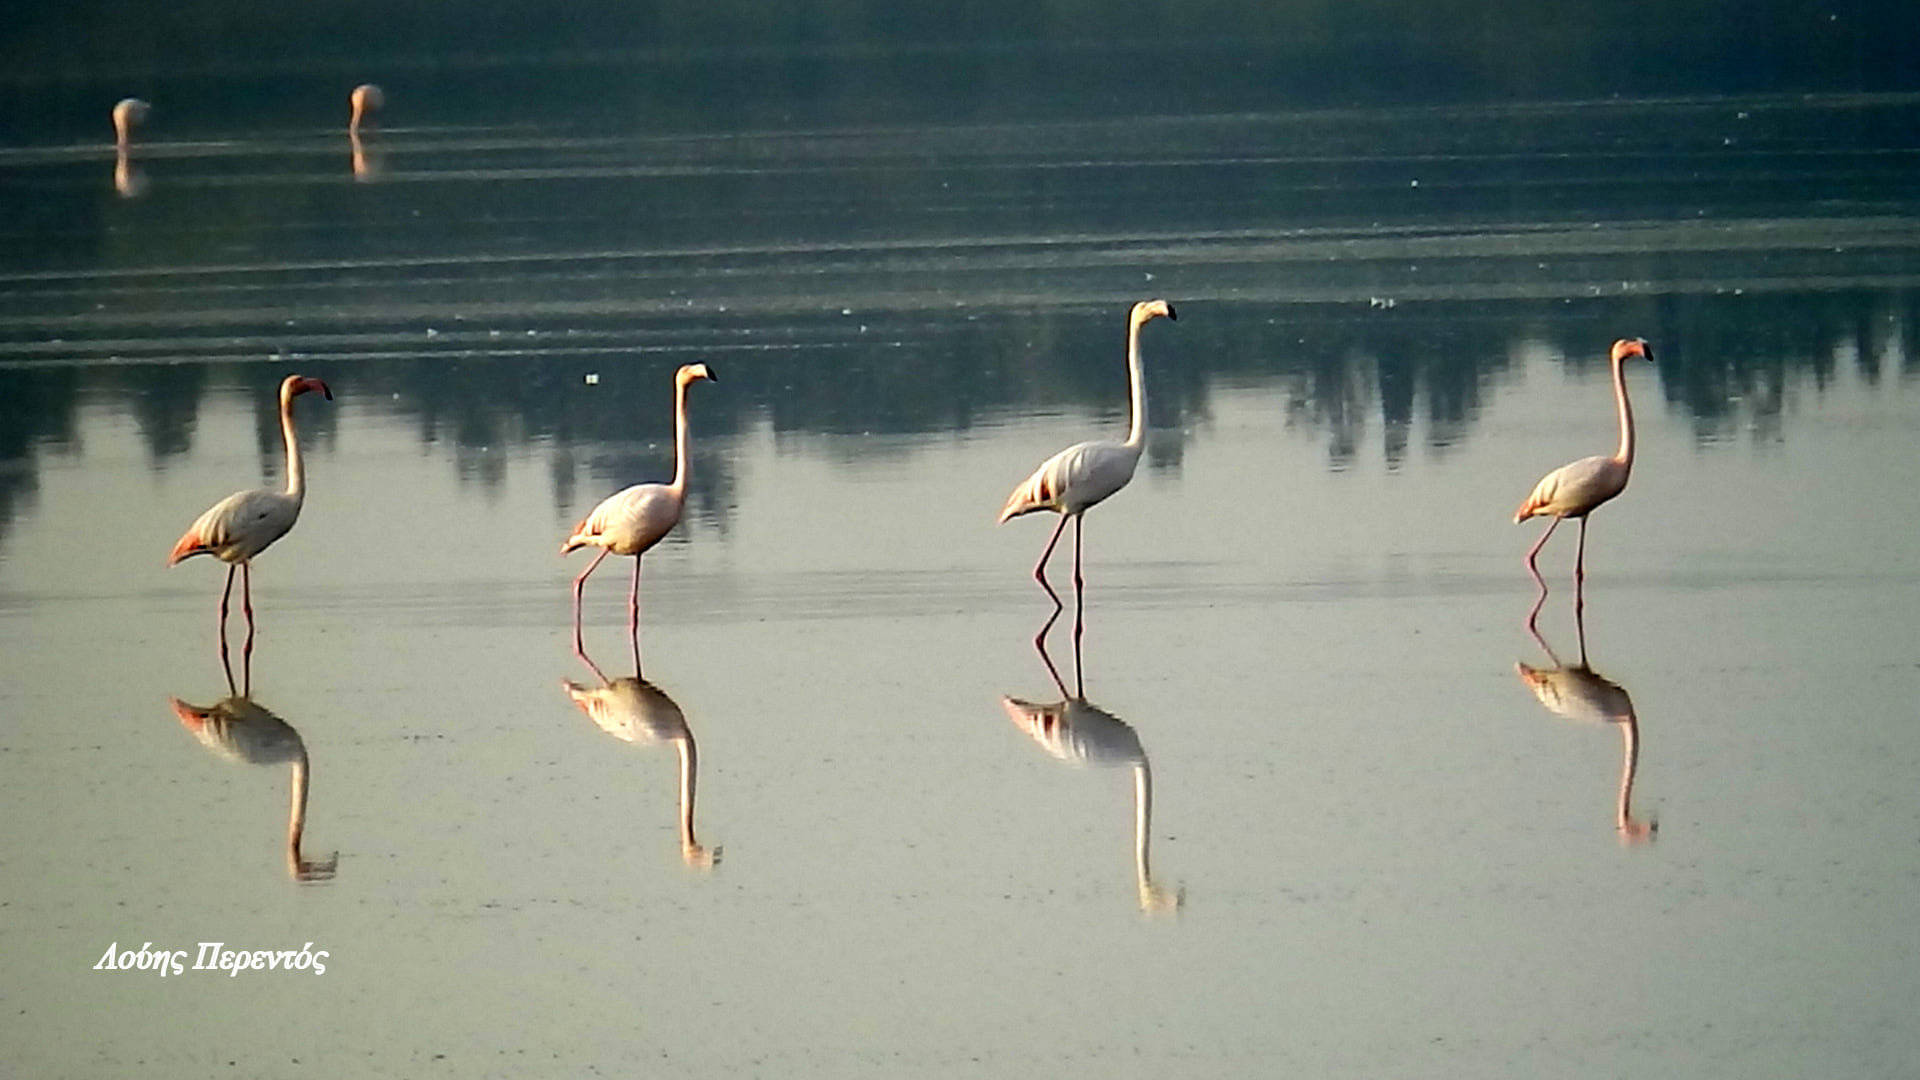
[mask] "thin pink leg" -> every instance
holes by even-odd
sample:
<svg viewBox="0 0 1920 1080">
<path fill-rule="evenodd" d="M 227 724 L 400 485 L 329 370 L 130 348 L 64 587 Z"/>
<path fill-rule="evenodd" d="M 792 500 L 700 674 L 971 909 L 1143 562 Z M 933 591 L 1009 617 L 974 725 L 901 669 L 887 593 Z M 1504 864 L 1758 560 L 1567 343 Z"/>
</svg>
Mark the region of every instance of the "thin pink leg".
<svg viewBox="0 0 1920 1080">
<path fill-rule="evenodd" d="M 227 667 L 230 673 L 230 664 L 225 629 L 229 614 L 231 587 L 233 583 L 236 567 L 230 563 L 229 570 L 220 603 L 217 635 L 223 667 Z M 229 673 L 229 683 L 233 682 Z"/>
<path fill-rule="evenodd" d="M 629 602 L 629 620 L 630 642 L 635 668 L 635 678 L 640 677 L 639 647 L 638 643 L 639 621 L 639 595 L 641 564 L 641 558 L 636 556 L 631 576 Z"/>
<path fill-rule="evenodd" d="M 1584 606 L 1584 545 L 1588 518 L 1584 516 L 1580 518 L 1581 524 L 1577 548 L 1575 580 L 1576 584 L 1575 611 L 1577 618 L 1581 616 Z"/>
<path fill-rule="evenodd" d="M 240 564 L 243 587 L 243 609 L 247 617 L 248 631 L 243 646 L 243 668 L 250 673 L 250 660 L 254 645 L 255 630 L 254 613 L 251 603 L 250 588 L 250 561 L 245 561 Z M 250 690 L 250 676 L 247 680 Z"/>
<path fill-rule="evenodd" d="M 582 593 L 586 579 L 607 555 L 609 550 L 603 547 L 582 573 L 575 578 L 573 588 L 573 614 L 574 648 L 577 654 L 584 655 L 581 630 L 581 615 Z"/>
<path fill-rule="evenodd" d="M 1554 516 L 1547 528 L 1526 555 L 1525 564 L 1538 587 L 1538 594 L 1527 620 L 1528 628 L 1532 629 L 1548 595 L 1548 586 L 1538 570 L 1536 562 L 1537 554 L 1544 546 L 1562 519 Z"/>
<path fill-rule="evenodd" d="M 1075 538 L 1073 568 L 1073 579 L 1076 602 L 1076 621 L 1077 623 L 1083 601 L 1084 581 L 1082 574 L 1082 540 L 1084 515 L 1075 515 Z"/>
<path fill-rule="evenodd" d="M 1055 613 L 1065 606 L 1045 576 L 1045 568 L 1067 523 L 1067 515 L 1062 515 L 1033 571 L 1033 576 L 1054 602 L 1056 606 Z"/>
</svg>

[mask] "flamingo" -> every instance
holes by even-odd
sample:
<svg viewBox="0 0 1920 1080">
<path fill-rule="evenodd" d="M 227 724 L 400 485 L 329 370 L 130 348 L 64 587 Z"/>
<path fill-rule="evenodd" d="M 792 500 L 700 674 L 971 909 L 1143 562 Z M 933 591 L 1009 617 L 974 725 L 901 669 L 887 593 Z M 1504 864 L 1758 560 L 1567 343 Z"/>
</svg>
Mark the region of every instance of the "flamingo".
<svg viewBox="0 0 1920 1080">
<path fill-rule="evenodd" d="M 1643 338 L 1618 339 L 1611 348 L 1611 367 L 1620 427 L 1620 443 L 1615 455 L 1583 458 L 1552 471 L 1540 480 L 1513 516 L 1515 524 L 1536 516 L 1550 516 L 1553 520 L 1526 555 L 1526 565 L 1541 589 L 1529 625 L 1546 599 L 1547 587 L 1538 571 L 1535 558 L 1562 519 L 1579 518 L 1581 528 L 1576 558 L 1576 611 L 1583 607 L 1584 543 L 1588 517 L 1592 511 L 1623 492 L 1628 482 L 1634 458 L 1634 422 L 1624 374 L 1625 359 L 1635 356 L 1652 361 L 1652 349 Z"/>
<path fill-rule="evenodd" d="M 304 743 L 298 732 L 278 716 L 243 694 L 232 695 L 210 706 L 194 706 L 174 697 L 170 702 L 177 717 L 204 747 L 226 760 L 242 764 L 269 765 L 285 762 L 291 764 L 291 786 L 286 852 L 289 875 L 301 883 L 331 879 L 337 868 L 338 852 L 322 860 L 309 860 L 301 853 L 308 798 L 310 763 Z"/>
<path fill-rule="evenodd" d="M 116 147 L 123 153 L 130 148 L 132 129 L 145 121 L 151 109 L 150 103 L 137 98 L 129 97 L 117 102 L 111 111 L 112 121 L 116 134 Z"/>
<path fill-rule="evenodd" d="M 1005 695 L 1000 700 L 1011 722 L 1054 758 L 1072 766 L 1125 766 L 1132 772 L 1134 783 L 1134 856 L 1137 897 L 1141 911 L 1151 914 L 1177 911 L 1184 901 L 1184 889 L 1169 889 L 1153 882 L 1150 867 L 1152 777 L 1148 757 L 1134 729 L 1116 716 L 1090 703 L 1084 695 L 1076 652 L 1076 690 L 1069 694 L 1041 640 L 1035 644 L 1062 699 L 1053 703 L 1037 703 Z"/>
<path fill-rule="evenodd" d="M 561 685 L 575 705 L 606 733 L 631 744 L 640 745 L 670 742 L 679 750 L 679 822 L 682 860 L 687 867 L 708 871 L 720 860 L 722 849 L 717 846 L 709 850 L 697 841 L 694 824 L 694 809 L 697 778 L 697 745 L 681 707 L 664 690 L 635 676 L 609 680 L 583 651 L 580 656 L 600 681 L 598 688 L 563 679 Z"/>
<path fill-rule="evenodd" d="M 304 499 L 304 471 L 292 413 L 292 401 L 301 394 L 316 391 L 332 401 L 331 390 L 322 380 L 296 375 L 286 376 L 279 389 L 279 413 L 286 451 L 288 481 L 285 492 L 259 489 L 238 492 L 213 505 L 192 524 L 174 547 L 166 564 L 170 566 L 197 555 L 212 555 L 230 566 L 218 611 L 222 658 L 226 656 L 225 630 L 235 568 L 240 569 L 243 583 L 243 609 L 248 619 L 247 653 L 252 652 L 254 616 L 250 598 L 250 561 L 289 531 L 297 521 Z"/>
<path fill-rule="evenodd" d="M 1637 767 L 1638 743 L 1637 713 L 1627 689 L 1591 670 L 1587 658 L 1583 622 L 1576 620 L 1581 658 L 1575 666 L 1563 663 L 1536 630 L 1529 629 L 1554 667 L 1543 668 L 1516 661 L 1516 672 L 1546 710 L 1569 720 L 1618 724 L 1623 737 L 1623 765 L 1616 806 L 1615 823 L 1621 842 L 1629 844 L 1651 839 L 1658 828 L 1657 822 L 1636 820 L 1631 814 L 1631 795 Z"/>
<path fill-rule="evenodd" d="M 675 375 L 675 471 L 672 483 L 633 485 L 607 498 L 576 526 L 560 550 L 563 556 L 582 546 L 596 546 L 603 549 L 573 582 L 574 651 L 584 657 L 581 633 L 581 601 L 584 582 L 609 552 L 635 557 L 629 596 L 629 627 L 638 674 L 638 638 L 640 557 L 657 543 L 677 524 L 682 514 L 689 470 L 689 439 L 686 401 L 688 387 L 698 380 L 718 381 L 705 363 L 680 366 Z"/>
<path fill-rule="evenodd" d="M 1054 601 L 1056 617 L 1064 605 L 1045 576 L 1045 568 L 1069 519 L 1075 522 L 1073 578 L 1077 606 L 1081 602 L 1084 586 L 1081 564 L 1082 517 L 1086 511 L 1129 484 L 1145 444 L 1145 400 L 1139 348 L 1140 328 L 1157 316 L 1177 320 L 1173 307 L 1163 299 L 1137 302 L 1130 311 L 1128 334 L 1128 363 L 1130 402 L 1130 429 L 1125 442 L 1092 441 L 1076 444 L 1051 457 L 1011 493 L 999 515 L 998 524 L 1027 513 L 1051 511 L 1062 515 L 1033 571 L 1034 578 Z"/>
<path fill-rule="evenodd" d="M 350 113 L 349 134 L 358 136 L 364 116 L 384 106 L 384 94 L 381 88 L 375 84 L 367 83 L 355 87 L 349 95 Z"/>
</svg>

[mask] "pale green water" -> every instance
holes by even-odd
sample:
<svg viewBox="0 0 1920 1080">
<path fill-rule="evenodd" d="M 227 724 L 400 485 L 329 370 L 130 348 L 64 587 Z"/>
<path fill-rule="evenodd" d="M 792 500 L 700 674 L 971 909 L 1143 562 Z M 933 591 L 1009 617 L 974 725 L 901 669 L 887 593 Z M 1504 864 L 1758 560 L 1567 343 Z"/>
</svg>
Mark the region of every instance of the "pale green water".
<svg viewBox="0 0 1920 1080">
<path fill-rule="evenodd" d="M 1845 134 L 1911 115 L 1907 99 L 1608 105 L 1609 125 L 1661 136 L 1662 153 L 1621 161 L 1587 109 L 1449 113 L 1457 154 L 1424 155 L 1434 113 L 1159 118 L 1149 137 L 1104 124 L 603 141 L 389 128 L 379 182 L 353 184 L 344 148 L 302 131 L 151 151 L 145 194 L 120 200 L 99 154 L 0 159 L 8 183 L 64 205 L 72 226 L 24 225 L 0 295 L 0 951 L 0 1031 L 20 1075 L 576 1075 L 658 1065 L 678 1075 L 873 1075 L 1895 1075 L 1920 1052 L 1911 899 L 1920 877 L 1916 639 L 1914 241 L 1905 149 Z M 1029 642 L 1048 610 L 1026 574 L 1051 522 L 990 523 L 1006 492 L 1054 449 L 1124 428 L 1124 308 L 1148 294 L 1173 299 L 1181 319 L 1147 329 L 1151 452 L 1132 485 L 1088 517 L 1087 696 L 1133 734 L 1152 772 L 1151 879 L 1178 912 L 1141 912 L 1131 760 L 1070 769 L 1010 722 L 1001 698 L 1058 699 Z M 679 535 L 646 559 L 644 661 L 698 742 L 697 832 L 717 866 L 682 861 L 676 748 L 619 742 L 579 713 L 560 683 L 592 679 L 569 651 L 567 526 L 608 492 L 670 470 L 668 375 L 699 359 L 721 376 L 694 391 L 695 495 Z M 160 565 L 177 534 L 211 501 L 280 468 L 269 391 L 291 369 L 327 377 L 338 400 L 301 399 L 311 493 L 299 528 L 259 561 L 253 697 L 298 732 L 312 766 L 304 857 L 339 856 L 331 881 L 288 878 L 288 766 L 226 762 L 183 731 L 168 698 L 207 705 L 226 692 L 210 633 L 221 568 Z M 1627 846 L 1615 830 L 1623 744 L 1617 727 L 1551 716 L 1514 672 L 1544 659 L 1521 625 L 1532 598 L 1510 509 L 1547 468 L 1614 445 L 1604 348 L 1623 334 L 1648 336 L 1662 361 L 1630 372 L 1643 440 L 1631 489 L 1592 524 L 1586 641 L 1593 667 L 1631 694 L 1640 737 L 1631 812 L 1655 837 Z M 326 975 L 93 972 L 111 943 L 330 950 Z M 620 675 L 624 560 L 589 582 L 589 648 Z M 1570 534 L 1548 548 L 1547 641 L 1571 661 Z M 1713 149 L 1740 122 L 1776 133 L 1750 157 Z M 1515 129 L 1559 154 L 1505 156 Z"/>
</svg>

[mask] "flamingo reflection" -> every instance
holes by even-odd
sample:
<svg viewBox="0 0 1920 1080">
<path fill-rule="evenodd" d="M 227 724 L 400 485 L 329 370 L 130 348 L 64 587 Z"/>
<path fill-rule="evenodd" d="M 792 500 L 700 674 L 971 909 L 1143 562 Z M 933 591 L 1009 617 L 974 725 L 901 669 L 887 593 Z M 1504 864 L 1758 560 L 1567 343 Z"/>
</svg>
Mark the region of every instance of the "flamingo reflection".
<svg viewBox="0 0 1920 1080">
<path fill-rule="evenodd" d="M 1054 758 L 1072 766 L 1124 766 L 1131 770 L 1134 781 L 1134 860 L 1138 902 L 1142 911 L 1151 914 L 1177 911 L 1184 902 L 1184 888 L 1169 889 L 1152 881 L 1150 858 L 1152 780 L 1149 759 L 1133 727 L 1090 702 L 1084 696 L 1079 647 L 1079 634 L 1075 632 L 1075 692 L 1069 693 L 1041 637 L 1034 644 L 1062 699 L 1046 704 L 1003 695 L 1002 703 L 1010 720 Z"/>
<path fill-rule="evenodd" d="M 672 742 L 679 754 L 679 821 L 682 861 L 689 867 L 706 871 L 720 861 L 722 850 L 718 845 L 709 850 L 697 842 L 694 819 L 697 773 L 697 745 L 681 707 L 660 688 L 635 676 L 609 679 L 583 650 L 576 654 L 600 682 L 596 688 L 564 679 L 561 685 L 573 703 L 607 734 L 636 746 Z"/>
<path fill-rule="evenodd" d="M 338 858 L 337 851 L 320 860 L 308 860 L 302 853 L 311 768 L 304 742 L 296 730 L 274 713 L 250 697 L 250 665 L 245 668 L 241 690 L 235 691 L 230 668 L 228 672 L 229 696 L 209 706 L 195 706 L 177 698 L 170 699 L 174 714 L 205 748 L 228 761 L 253 765 L 291 764 L 291 786 L 286 848 L 289 877 L 304 883 L 327 881 L 335 876 Z"/>
<path fill-rule="evenodd" d="M 1616 829 L 1622 842 L 1630 844 L 1652 839 L 1658 827 L 1657 821 L 1639 821 L 1632 816 L 1631 799 L 1637 764 L 1639 738 L 1637 716 L 1632 700 L 1625 688 L 1593 671 L 1588 662 L 1583 620 L 1575 618 L 1580 654 L 1578 664 L 1566 665 L 1531 624 L 1530 632 L 1552 663 L 1551 669 L 1516 662 L 1516 672 L 1546 710 L 1570 720 L 1617 724 L 1623 738 L 1623 762 L 1615 815 Z"/>
</svg>

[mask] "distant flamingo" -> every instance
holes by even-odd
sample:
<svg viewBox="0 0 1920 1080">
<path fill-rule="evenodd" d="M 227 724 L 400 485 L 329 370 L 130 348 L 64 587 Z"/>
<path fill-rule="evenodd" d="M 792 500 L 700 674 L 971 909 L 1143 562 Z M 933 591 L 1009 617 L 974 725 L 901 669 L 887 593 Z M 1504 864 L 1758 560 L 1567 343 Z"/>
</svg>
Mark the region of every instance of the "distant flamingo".
<svg viewBox="0 0 1920 1080">
<path fill-rule="evenodd" d="M 1584 544 L 1588 514 L 1624 491 L 1629 479 L 1634 457 L 1634 423 L 1624 375 L 1624 361 L 1634 355 L 1652 361 L 1652 350 L 1643 338 L 1616 340 L 1611 349 L 1611 366 L 1620 427 L 1620 444 L 1615 456 L 1591 456 L 1561 467 L 1544 476 L 1514 514 L 1515 524 L 1535 516 L 1551 516 L 1553 520 L 1526 556 L 1526 565 L 1541 589 L 1530 622 L 1546 599 L 1547 587 L 1538 571 L 1535 558 L 1562 519 L 1579 518 L 1581 528 L 1576 559 L 1576 610 L 1583 606 Z"/>
<path fill-rule="evenodd" d="M 243 608 L 248 620 L 247 652 L 252 651 L 254 616 L 250 598 L 250 560 L 291 530 L 299 515 L 304 499 L 304 471 L 292 414 L 293 398 L 316 390 L 332 401 L 331 389 L 321 380 L 291 374 L 279 386 L 279 412 L 286 451 L 288 482 L 284 492 L 261 489 L 238 492 L 225 498 L 201 515 L 174 546 L 168 561 L 169 566 L 196 555 L 209 554 L 230 565 L 219 609 L 219 623 L 222 657 L 226 655 L 225 630 L 235 567 L 241 571 L 243 586 Z"/>
<path fill-rule="evenodd" d="M 1081 601 L 1084 585 L 1081 566 L 1082 517 L 1085 511 L 1123 488 L 1131 479 L 1145 445 L 1145 400 L 1139 348 L 1140 328 L 1155 317 L 1177 318 L 1173 308 L 1164 299 L 1138 302 L 1130 311 L 1128 335 L 1128 361 L 1130 400 L 1130 428 L 1126 442 L 1093 441 L 1076 444 L 1051 457 L 1011 493 L 998 518 L 999 524 L 1019 515 L 1045 510 L 1062 515 L 1033 571 L 1034 578 L 1054 601 L 1056 615 L 1064 605 L 1044 575 L 1046 566 L 1069 519 L 1075 522 L 1073 580 L 1077 605 Z"/>
<path fill-rule="evenodd" d="M 688 385 L 700 380 L 718 381 L 705 364 L 681 366 L 675 374 L 675 473 L 671 484 L 642 484 L 629 487 L 602 501 L 574 530 L 561 549 L 562 556 L 584 546 L 599 546 L 602 550 L 573 582 L 573 621 L 575 654 L 585 655 L 581 635 L 581 601 L 584 582 L 609 552 L 635 557 L 629 596 L 629 627 L 638 669 L 638 649 L 640 557 L 658 542 L 676 525 L 682 514 L 689 470 L 689 437 L 686 401 Z"/>
<path fill-rule="evenodd" d="M 374 84 L 366 83 L 355 87 L 350 94 L 350 114 L 349 133 L 357 136 L 366 116 L 384 105 L 384 94 L 380 87 Z"/>
<path fill-rule="evenodd" d="M 143 122 L 151 110 L 150 104 L 141 99 L 129 97 L 117 102 L 112 111 L 112 121 L 116 134 L 116 147 L 123 152 L 130 148 L 132 129 Z"/>
</svg>

